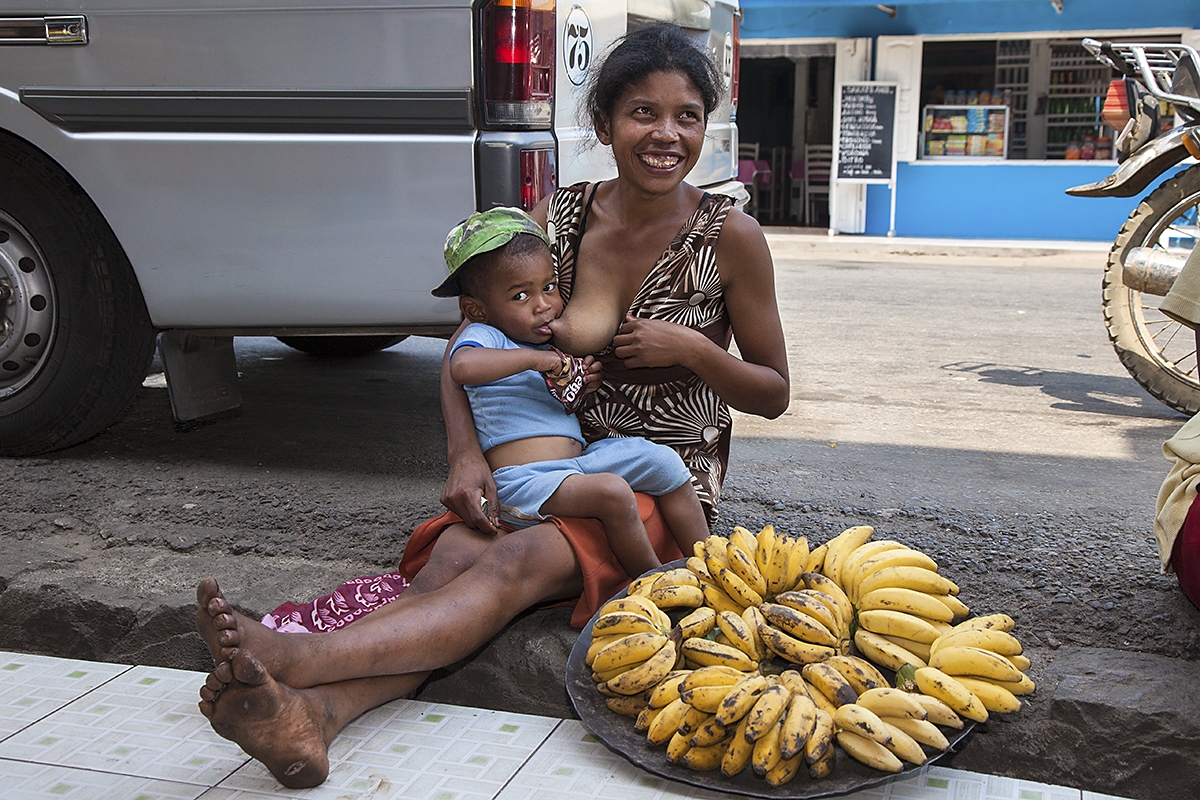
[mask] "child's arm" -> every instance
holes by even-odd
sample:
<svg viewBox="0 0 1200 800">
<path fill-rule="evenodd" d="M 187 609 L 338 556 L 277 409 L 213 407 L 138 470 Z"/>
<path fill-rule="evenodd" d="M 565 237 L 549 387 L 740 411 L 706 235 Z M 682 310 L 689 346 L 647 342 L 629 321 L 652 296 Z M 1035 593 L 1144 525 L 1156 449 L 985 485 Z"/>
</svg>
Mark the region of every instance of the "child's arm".
<svg viewBox="0 0 1200 800">
<path fill-rule="evenodd" d="M 498 349 L 464 345 L 455 350 L 450 360 L 450 375 L 453 381 L 460 385 L 471 385 L 486 384 L 529 370 L 544 372 L 557 368 L 561 363 L 560 358 L 553 350 L 515 349 Z"/>
</svg>

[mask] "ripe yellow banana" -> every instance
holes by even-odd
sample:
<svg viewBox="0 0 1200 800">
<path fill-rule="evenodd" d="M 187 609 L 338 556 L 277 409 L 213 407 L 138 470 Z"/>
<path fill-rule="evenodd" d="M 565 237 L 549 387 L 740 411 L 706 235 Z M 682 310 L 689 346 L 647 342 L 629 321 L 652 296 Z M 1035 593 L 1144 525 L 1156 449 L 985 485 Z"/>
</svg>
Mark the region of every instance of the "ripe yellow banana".
<svg viewBox="0 0 1200 800">
<path fill-rule="evenodd" d="M 886 539 L 868 541 L 856 548 L 852 553 L 848 554 L 840 568 L 844 586 L 849 594 L 850 585 L 857 575 L 859 567 L 866 559 L 886 551 L 897 549 L 908 549 L 905 545 L 894 540 Z"/>
<path fill-rule="evenodd" d="M 814 763 L 810 764 L 808 769 L 811 779 L 818 780 L 827 777 L 832 773 L 836 758 L 836 750 L 832 746 L 825 750 L 822 754 Z M 809 761 L 806 755 L 805 762 Z"/>
<path fill-rule="evenodd" d="M 994 629 L 1010 633 L 1015 627 L 1015 622 L 1010 616 L 1000 613 L 968 618 L 954 626 L 954 630 L 971 629 Z"/>
<path fill-rule="evenodd" d="M 746 673 L 756 668 L 757 664 L 744 653 L 736 648 L 700 638 L 692 638 L 684 641 L 682 647 L 683 655 L 687 661 L 697 666 L 727 666 Z"/>
<path fill-rule="evenodd" d="M 838 655 L 830 658 L 824 663 L 838 671 L 842 676 L 859 695 L 873 688 L 885 687 L 889 685 L 887 681 L 874 665 L 864 659 L 853 656 Z"/>
<path fill-rule="evenodd" d="M 660 573 L 655 572 L 651 572 L 638 577 L 631 581 L 627 588 L 627 596 L 643 596 L 647 594 L 657 579 Z"/>
<path fill-rule="evenodd" d="M 911 719 L 896 717 L 881 717 L 882 720 L 893 728 L 900 730 L 919 743 L 927 745 L 944 752 L 950 749 L 949 741 L 934 724 L 926 720 Z"/>
<path fill-rule="evenodd" d="M 868 593 L 860 597 L 857 605 L 860 612 L 868 610 L 890 610 L 903 612 L 927 619 L 945 622 L 952 622 L 953 614 L 947 606 L 938 600 L 937 596 L 901 587 L 885 587 Z"/>
<path fill-rule="evenodd" d="M 596 656 L 599 652 L 604 647 L 622 638 L 629 634 L 614 634 L 593 638 L 585 656 L 585 662 L 589 667 L 593 664 Z"/>
<path fill-rule="evenodd" d="M 862 655 L 873 663 L 896 672 L 905 665 L 910 665 L 916 668 L 927 666 L 925 661 L 904 648 L 881 636 L 863 628 L 859 628 L 855 635 L 854 641 L 856 646 Z"/>
<path fill-rule="evenodd" d="M 774 603 L 763 603 L 758 608 L 769 624 L 802 641 L 832 648 L 836 648 L 839 640 L 836 634 L 813 617 L 789 607 Z"/>
<path fill-rule="evenodd" d="M 592 679 L 600 686 L 606 686 L 608 681 L 632 669 L 637 664 L 632 664 L 607 670 L 592 672 Z M 612 691 L 604 696 L 618 696 L 620 693 Z"/>
<path fill-rule="evenodd" d="M 644 615 L 628 611 L 616 611 L 598 617 L 592 628 L 592 636 L 596 637 L 608 635 L 641 633 L 646 632 L 663 632 L 657 623 Z"/>
<path fill-rule="evenodd" d="M 635 731 L 642 733 L 647 732 L 654 719 L 664 710 L 661 708 L 656 708 L 646 705 L 639 713 L 634 724 Z"/>
<path fill-rule="evenodd" d="M 806 664 L 801 671 L 803 677 L 808 684 L 814 687 L 822 694 L 836 707 L 854 703 L 857 698 L 857 693 L 837 669 L 825 663 L 816 663 Z"/>
<path fill-rule="evenodd" d="M 627 635 L 601 649 L 597 654 L 592 665 L 593 672 L 602 673 L 622 667 L 629 667 L 645 661 L 655 654 L 666 642 L 666 637 L 656 631 Z"/>
<path fill-rule="evenodd" d="M 765 574 L 766 569 L 772 558 L 776 547 L 776 540 L 777 536 L 773 526 L 767 525 L 762 528 L 756 537 L 757 545 L 754 555 L 754 562 L 760 572 Z"/>
<path fill-rule="evenodd" d="M 865 708 L 855 703 L 850 703 L 838 707 L 834 715 L 835 726 L 842 731 L 850 731 L 874 740 L 886 746 L 891 743 L 891 736 L 884 724 L 877 715 Z"/>
<path fill-rule="evenodd" d="M 678 624 L 683 639 L 706 636 L 715 626 L 717 612 L 703 605 L 683 617 Z"/>
<path fill-rule="evenodd" d="M 783 590 L 788 591 L 793 590 L 801 586 L 801 575 L 806 571 L 809 554 L 809 545 L 806 537 L 798 537 L 789 543 L 786 573 Z"/>
<path fill-rule="evenodd" d="M 950 580 L 929 569 L 915 566 L 888 566 L 871 573 L 858 584 L 858 595 L 862 597 L 876 589 L 888 587 L 907 588 L 931 594 L 943 594 L 958 595 L 958 587 Z M 890 551 L 882 556 L 905 551 Z"/>
<path fill-rule="evenodd" d="M 783 786 L 794 779 L 804 765 L 803 760 L 803 753 L 798 753 L 789 758 L 782 758 L 770 769 L 764 775 L 766 782 L 773 787 Z"/>
<path fill-rule="evenodd" d="M 758 631 L 766 648 L 785 660 L 798 664 L 805 664 L 823 661 L 835 654 L 834 648 L 803 642 L 768 624 L 759 627 Z"/>
<path fill-rule="evenodd" d="M 986 708 L 961 682 L 933 667 L 925 667 L 915 670 L 915 679 L 921 692 L 941 700 L 957 714 L 977 722 L 986 722 L 988 715 Z"/>
<path fill-rule="evenodd" d="M 948 646 L 935 651 L 930 657 L 929 666 L 934 667 L 951 676 L 978 676 L 1004 681 L 1019 681 L 1022 673 L 1005 657 L 981 648 L 961 646 Z"/>
<path fill-rule="evenodd" d="M 887 634 L 881 634 L 884 638 L 902 647 L 922 660 L 927 663 L 931 653 L 931 645 L 927 643 L 918 642 L 911 639 Z"/>
<path fill-rule="evenodd" d="M 729 733 L 725 726 L 718 723 L 714 717 L 706 720 L 691 736 L 689 742 L 692 748 L 706 747 L 723 742 Z M 720 759 L 718 754 L 718 765 Z"/>
<path fill-rule="evenodd" d="M 1020 710 L 1022 703 L 1013 693 L 991 682 L 966 676 L 957 676 L 957 680 L 976 696 L 989 712 L 1000 713 L 1012 713 Z"/>
<path fill-rule="evenodd" d="M 966 617 L 970 610 L 969 607 L 958 598 L 951 595 L 931 595 L 947 606 L 954 618 L 959 618 Z"/>
<path fill-rule="evenodd" d="M 919 766 L 925 763 L 927 758 L 919 743 L 904 730 L 889 723 L 885 720 L 881 720 L 891 739 L 890 744 L 885 745 L 891 752 L 903 761 Z"/>
<path fill-rule="evenodd" d="M 677 670 L 670 673 L 647 693 L 648 706 L 655 709 L 664 708 L 679 697 L 682 682 L 691 672 L 686 670 Z"/>
<path fill-rule="evenodd" d="M 652 621 L 658 621 L 657 608 L 643 596 L 629 596 L 611 600 L 601 608 L 598 617 L 616 611 L 627 611 L 641 615 Z"/>
<path fill-rule="evenodd" d="M 753 605 L 758 606 L 763 602 L 762 596 L 730 569 L 721 567 L 716 574 L 717 581 L 728 595 L 732 599 L 742 608 Z"/>
<path fill-rule="evenodd" d="M 840 629 L 840 618 L 836 604 L 830 596 L 824 595 L 825 600 L 819 597 L 822 593 L 815 590 L 803 589 L 781 592 L 774 597 L 774 603 L 788 607 L 812 617 L 824 627 L 832 632 Z"/>
<path fill-rule="evenodd" d="M 730 611 L 723 611 L 718 616 L 717 625 L 734 646 L 740 650 L 753 660 L 758 661 L 761 657 L 753 632 L 742 616 Z"/>
<path fill-rule="evenodd" d="M 606 706 L 612 711 L 618 714 L 636 719 L 640 714 L 643 709 L 647 708 L 646 701 L 644 696 L 620 696 L 614 697 L 606 698 Z"/>
<path fill-rule="evenodd" d="M 816 573 L 821 571 L 823 567 L 825 558 L 828 548 L 824 544 L 810 550 L 805 568 L 805 572 L 812 572 Z"/>
<path fill-rule="evenodd" d="M 753 743 L 744 738 L 744 732 L 747 722 L 744 717 L 737 725 L 723 755 L 721 763 L 721 771 L 724 776 L 731 777 L 741 773 L 748 766 L 753 750 Z"/>
<path fill-rule="evenodd" d="M 741 526 L 734 526 L 733 530 L 729 537 L 729 542 L 734 543 L 753 558 L 758 546 L 757 538 L 752 532 Z"/>
<path fill-rule="evenodd" d="M 1030 694 L 1034 692 L 1036 687 L 1034 682 L 1027 675 L 1022 674 L 1020 681 L 1011 682 L 1009 681 L 1000 681 L 984 678 L 978 678 L 976 679 L 992 683 L 1008 691 L 1017 696 L 1021 696 Z"/>
<path fill-rule="evenodd" d="M 746 716 L 768 686 L 768 681 L 764 676 L 756 674 L 750 674 L 733 686 L 729 690 L 715 714 L 716 721 L 727 727 L 737 722 Z"/>
<path fill-rule="evenodd" d="M 699 580 L 697 576 L 685 567 L 678 567 L 658 573 L 657 577 L 653 582 L 651 588 L 664 588 L 669 586 L 680 585 L 688 586 L 699 588 Z"/>
<path fill-rule="evenodd" d="M 695 771 L 711 771 L 716 770 L 720 767 L 726 746 L 722 741 L 705 746 L 693 746 L 684 754 L 679 763 L 686 768 Z"/>
<path fill-rule="evenodd" d="M 913 697 L 921 704 L 927 714 L 926 721 L 942 726 L 958 730 L 964 728 L 964 723 L 959 715 L 944 702 L 932 696 L 921 693 L 913 693 Z"/>
<path fill-rule="evenodd" d="M 745 673 L 725 665 L 710 665 L 689 671 L 680 687 L 681 692 L 691 689 L 706 686 L 733 686 L 745 677 Z"/>
<path fill-rule="evenodd" d="M 703 560 L 710 575 L 715 579 L 719 570 L 723 568 L 727 569 L 729 565 L 726 557 L 727 541 L 719 536 L 712 535 L 706 539 Z"/>
<path fill-rule="evenodd" d="M 826 751 L 831 750 L 836 730 L 831 713 L 818 708 L 813 729 L 805 743 L 804 748 L 805 761 L 811 765 L 815 763 L 825 755 Z"/>
<path fill-rule="evenodd" d="M 744 607 L 735 602 L 718 584 L 712 585 L 705 585 L 702 589 L 706 605 L 714 610 L 718 612 L 727 610 L 739 613 L 743 611 Z"/>
<path fill-rule="evenodd" d="M 787 583 L 787 570 L 793 541 L 787 537 L 776 534 L 773 549 L 767 562 L 763 574 L 766 581 L 766 591 L 764 596 L 771 597 L 788 588 Z"/>
<path fill-rule="evenodd" d="M 790 691 L 781 684 L 775 684 L 767 687 L 756 701 L 747 716 L 747 725 L 743 733 L 748 740 L 756 741 L 761 737 L 767 735 L 780 719 L 787 708 L 791 695 Z"/>
<path fill-rule="evenodd" d="M 606 687 L 619 694 L 630 695 L 645 691 L 661 681 L 675 666 L 677 654 L 674 642 L 667 638 L 666 643 L 652 656 L 640 665 L 607 681 Z"/>
<path fill-rule="evenodd" d="M 676 733 L 681 721 L 690 708 L 683 700 L 677 698 L 663 708 L 651 722 L 647 731 L 647 739 L 653 746 L 661 746 L 667 744 Z"/>
<path fill-rule="evenodd" d="M 763 574 L 756 565 L 752 557 L 741 548 L 733 542 L 728 542 L 726 555 L 730 570 L 752 589 L 761 596 L 766 593 L 766 582 Z"/>
<path fill-rule="evenodd" d="M 843 730 L 837 734 L 836 738 L 838 743 L 850 756 L 864 764 L 877 770 L 890 773 L 900 772 L 903 768 L 902 762 L 890 751 L 883 745 L 878 742 L 850 731 Z"/>
<path fill-rule="evenodd" d="M 937 572 L 938 566 L 934 560 L 922 552 L 906 548 L 902 548 L 880 552 L 859 562 L 856 573 L 847 577 L 848 593 L 855 599 L 869 591 L 863 587 L 863 583 L 872 575 L 879 570 L 895 566 L 911 566 Z M 939 594 L 948 594 L 948 592 L 939 592 Z"/>
<path fill-rule="evenodd" d="M 804 745 L 815 726 L 817 708 L 807 693 L 801 694 L 793 692 L 782 720 L 780 745 L 783 758 L 787 759 L 797 755 L 803 756 Z"/>
<path fill-rule="evenodd" d="M 757 660 L 767 659 L 770 655 L 758 631 L 759 626 L 767 623 L 759 610 L 756 606 L 749 606 L 742 613 L 742 618 L 749 628 L 754 642 L 757 655 Z"/>
<path fill-rule="evenodd" d="M 667 760 L 671 763 L 676 764 L 680 763 L 690 748 L 690 734 L 684 734 L 677 731 L 667 743 L 666 754 Z"/>
<path fill-rule="evenodd" d="M 964 646 L 975 647 L 1006 656 L 1022 654 L 1022 646 L 1018 639 L 1010 633 L 995 629 L 958 628 L 941 636 L 931 644 L 931 652 L 936 652 L 943 647 L 956 646 Z"/>
<path fill-rule="evenodd" d="M 871 711 L 881 718 L 888 717 L 898 717 L 924 720 L 928 716 L 924 707 L 916 698 L 915 694 L 892 688 L 883 687 L 869 690 L 858 697 L 857 704 Z"/>
<path fill-rule="evenodd" d="M 808 694 L 818 709 L 824 711 L 831 717 L 836 710 L 838 706 L 832 701 L 821 691 L 817 687 L 802 679 Z"/>
<path fill-rule="evenodd" d="M 837 583 L 841 584 L 841 566 L 850 554 L 874 535 L 874 529 L 870 526 L 855 526 L 845 530 L 836 536 L 828 544 L 828 549 L 823 567 L 823 573 Z"/>
<path fill-rule="evenodd" d="M 754 741 L 751 759 L 751 766 L 756 775 L 763 777 L 782 760 L 780 741 L 781 723 L 777 721 L 768 731 Z M 751 723 L 748 723 L 747 731 Z"/>
<path fill-rule="evenodd" d="M 694 586 L 682 584 L 673 584 L 665 586 L 654 586 L 646 596 L 660 608 L 674 608 L 678 607 L 693 608 L 703 605 L 705 596 L 699 586 Z"/>
<path fill-rule="evenodd" d="M 1031 662 L 1029 658 L 1024 655 L 1019 654 L 1017 655 L 1009 655 L 1005 657 L 1019 670 L 1023 672 L 1027 670 L 1031 667 Z"/>
<path fill-rule="evenodd" d="M 837 609 L 839 621 L 839 635 L 848 639 L 851 624 L 854 618 L 854 612 L 851 602 L 840 586 L 825 576 L 817 572 L 810 571 L 802 574 L 802 579 L 806 588 L 822 592 L 833 600 Z"/>
<path fill-rule="evenodd" d="M 732 685 L 718 685 L 714 686 L 701 686 L 690 689 L 682 689 L 680 697 L 689 705 L 710 715 L 714 715 L 721 706 L 722 702 L 732 689 Z"/>
<path fill-rule="evenodd" d="M 868 610 L 859 612 L 858 619 L 859 625 L 871 632 L 901 637 L 928 644 L 933 642 L 940 635 L 937 629 L 923 618 L 905 612 L 888 610 Z"/>
<path fill-rule="evenodd" d="M 695 575 L 701 587 L 707 584 L 715 585 L 715 580 L 709 572 L 702 557 L 692 555 L 685 562 L 687 569 Z"/>
</svg>

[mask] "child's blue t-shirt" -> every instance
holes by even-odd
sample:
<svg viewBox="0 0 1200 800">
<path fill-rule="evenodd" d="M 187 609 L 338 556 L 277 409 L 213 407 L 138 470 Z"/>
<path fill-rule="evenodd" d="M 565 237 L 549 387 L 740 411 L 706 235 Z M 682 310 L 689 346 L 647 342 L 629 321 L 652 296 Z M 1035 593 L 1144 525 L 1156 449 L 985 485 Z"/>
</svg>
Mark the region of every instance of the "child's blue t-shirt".
<svg viewBox="0 0 1200 800">
<path fill-rule="evenodd" d="M 575 439 L 585 445 L 577 418 L 566 412 L 562 404 L 551 395 L 541 374 L 533 370 L 528 370 L 487 384 L 465 385 L 481 450 L 486 451 L 505 442 L 540 436 L 561 436 Z M 497 349 L 544 349 L 548 347 L 515 342 L 493 326 L 473 322 L 466 327 L 456 341 L 452 354 L 465 345 Z"/>
</svg>

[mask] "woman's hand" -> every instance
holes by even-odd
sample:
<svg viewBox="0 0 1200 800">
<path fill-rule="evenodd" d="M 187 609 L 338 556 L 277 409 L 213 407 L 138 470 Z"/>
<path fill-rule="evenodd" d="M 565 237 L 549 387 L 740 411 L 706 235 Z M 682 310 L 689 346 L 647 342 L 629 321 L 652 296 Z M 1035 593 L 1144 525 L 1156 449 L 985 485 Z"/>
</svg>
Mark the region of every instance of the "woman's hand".
<svg viewBox="0 0 1200 800">
<path fill-rule="evenodd" d="M 699 332 L 687 327 L 662 320 L 638 318 L 627 314 L 613 340 L 614 354 L 625 362 L 626 366 L 633 368 L 650 367 L 688 366 L 692 361 L 692 357 L 707 339 Z"/>
</svg>

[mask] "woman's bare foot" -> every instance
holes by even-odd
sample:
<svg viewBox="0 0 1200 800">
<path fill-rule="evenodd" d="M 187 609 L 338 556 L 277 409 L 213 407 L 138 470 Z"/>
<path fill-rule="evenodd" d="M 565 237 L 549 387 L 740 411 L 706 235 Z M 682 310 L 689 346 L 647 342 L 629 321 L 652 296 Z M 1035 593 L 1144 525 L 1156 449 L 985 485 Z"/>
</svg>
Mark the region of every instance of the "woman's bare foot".
<svg viewBox="0 0 1200 800">
<path fill-rule="evenodd" d="M 265 765 L 281 784 L 290 788 L 306 788 L 321 784 L 327 777 L 329 768 L 327 731 L 331 716 L 312 691 L 296 690 L 274 680 L 262 663 L 248 650 L 233 649 L 228 659 L 217 664 L 201 689 L 200 711 L 219 735 L 238 744 L 248 754 Z"/>
<path fill-rule="evenodd" d="M 247 649 L 256 654 L 256 659 L 278 680 L 290 685 L 288 665 L 296 663 L 293 651 L 303 644 L 293 635 L 280 634 L 235 611 L 223 595 L 215 579 L 206 578 L 197 586 L 197 627 L 216 664 L 229 661 L 236 649 Z"/>
</svg>

